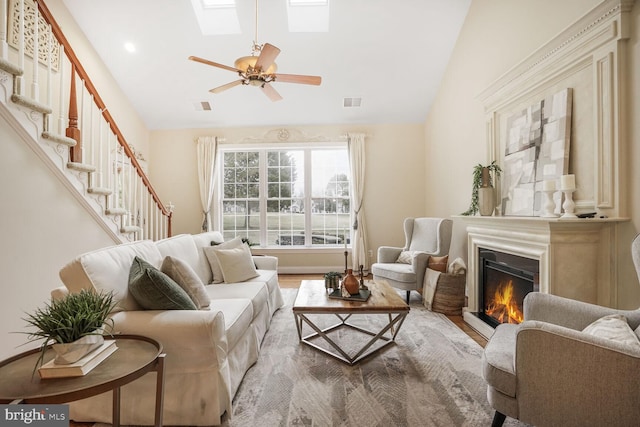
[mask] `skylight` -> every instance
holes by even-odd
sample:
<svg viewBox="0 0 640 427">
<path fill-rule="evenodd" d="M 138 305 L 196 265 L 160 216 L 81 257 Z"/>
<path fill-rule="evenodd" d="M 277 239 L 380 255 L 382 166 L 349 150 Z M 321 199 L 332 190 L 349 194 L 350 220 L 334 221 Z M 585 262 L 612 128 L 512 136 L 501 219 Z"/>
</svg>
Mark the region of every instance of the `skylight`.
<svg viewBox="0 0 640 427">
<path fill-rule="evenodd" d="M 237 34 L 241 32 L 235 4 L 235 0 L 191 0 L 192 5 L 202 33 L 204 35 Z"/>
<path fill-rule="evenodd" d="M 290 32 L 329 32 L 329 0 L 287 0 L 288 26 Z"/>
<path fill-rule="evenodd" d="M 214 8 L 235 7 L 235 0 L 201 0 L 202 4 L 205 9 Z"/>
</svg>

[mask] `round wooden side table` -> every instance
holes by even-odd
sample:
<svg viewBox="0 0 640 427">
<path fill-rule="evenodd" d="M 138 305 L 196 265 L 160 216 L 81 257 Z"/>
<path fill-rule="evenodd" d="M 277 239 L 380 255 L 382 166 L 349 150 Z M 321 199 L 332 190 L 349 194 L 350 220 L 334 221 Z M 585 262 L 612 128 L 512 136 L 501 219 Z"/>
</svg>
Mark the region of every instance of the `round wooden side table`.
<svg viewBox="0 0 640 427">
<path fill-rule="evenodd" d="M 129 383 L 152 371 L 157 372 L 156 388 L 155 425 L 160 427 L 162 423 L 164 380 L 164 355 L 161 343 L 149 338 L 135 335 L 115 335 L 105 336 L 105 340 L 114 338 L 118 349 L 87 374 L 79 377 L 40 379 L 38 373 L 33 371 L 40 353 L 39 348 L 22 353 L 0 362 L 0 403 L 7 404 L 15 403 L 36 404 L 61 404 L 94 396 L 111 390 L 113 394 L 113 414 L 112 425 L 116 427 L 120 426 L 120 387 Z M 54 357 L 54 351 L 46 351 L 43 364 Z"/>
</svg>

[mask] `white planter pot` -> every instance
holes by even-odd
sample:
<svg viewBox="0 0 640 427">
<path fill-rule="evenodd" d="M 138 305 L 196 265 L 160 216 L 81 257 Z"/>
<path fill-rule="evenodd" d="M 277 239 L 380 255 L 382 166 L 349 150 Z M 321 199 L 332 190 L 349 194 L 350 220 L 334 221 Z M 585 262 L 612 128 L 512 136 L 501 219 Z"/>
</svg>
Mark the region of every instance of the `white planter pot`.
<svg viewBox="0 0 640 427">
<path fill-rule="evenodd" d="M 479 212 L 481 216 L 492 216 L 495 208 L 495 192 L 493 187 L 482 187 L 478 189 L 478 204 Z"/>
<path fill-rule="evenodd" d="M 98 348 L 104 343 L 104 339 L 102 335 L 87 335 L 71 343 L 59 344 L 61 343 L 53 344 L 52 347 L 56 354 L 55 363 L 58 364 L 69 364 L 74 363 L 92 351 Z"/>
</svg>

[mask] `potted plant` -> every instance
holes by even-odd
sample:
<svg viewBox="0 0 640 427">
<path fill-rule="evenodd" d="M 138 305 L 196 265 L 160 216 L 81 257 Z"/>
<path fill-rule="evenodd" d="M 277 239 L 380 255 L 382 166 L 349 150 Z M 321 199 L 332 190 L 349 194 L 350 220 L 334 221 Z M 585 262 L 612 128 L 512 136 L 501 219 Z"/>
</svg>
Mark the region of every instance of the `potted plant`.
<svg viewBox="0 0 640 427">
<path fill-rule="evenodd" d="M 477 164 L 473 169 L 472 195 L 471 204 L 467 210 L 460 215 L 469 216 L 474 215 L 480 211 L 480 215 L 491 215 L 495 207 L 495 198 L 492 173 L 496 178 L 500 177 L 502 170 L 495 160 L 488 165 Z"/>
<path fill-rule="evenodd" d="M 27 332 L 30 341 L 42 340 L 40 356 L 36 364 L 36 368 L 41 365 L 48 345 L 53 343 L 52 347 L 57 354 L 56 363 L 61 364 L 69 364 L 75 362 L 91 351 L 101 346 L 104 340 L 102 335 L 106 327 L 113 328 L 113 322 L 108 317 L 116 304 L 113 299 L 113 292 L 105 293 L 99 293 L 89 290 L 82 290 L 78 293 L 70 293 L 63 298 L 53 301 L 24 318 L 28 325 L 34 327 L 35 331 Z"/>
<path fill-rule="evenodd" d="M 342 277 L 340 273 L 335 271 L 331 271 L 324 274 L 325 285 L 326 289 L 337 289 L 339 288 L 339 284 Z"/>
</svg>

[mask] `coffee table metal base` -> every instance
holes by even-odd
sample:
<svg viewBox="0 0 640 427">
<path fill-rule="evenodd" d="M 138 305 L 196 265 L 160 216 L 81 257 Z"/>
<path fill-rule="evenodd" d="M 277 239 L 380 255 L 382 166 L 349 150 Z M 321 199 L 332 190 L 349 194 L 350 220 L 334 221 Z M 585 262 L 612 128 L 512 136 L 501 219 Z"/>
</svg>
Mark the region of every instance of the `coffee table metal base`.
<svg viewBox="0 0 640 427">
<path fill-rule="evenodd" d="M 408 313 L 407 311 L 396 313 L 388 313 L 388 323 L 377 333 L 347 322 L 353 313 L 347 315 L 335 313 L 331 313 L 340 319 L 340 322 L 321 330 L 305 313 L 294 313 L 298 335 L 301 342 L 339 360 L 352 366 L 371 355 L 394 343 L 397 334 Z M 328 333 L 342 327 L 350 328 L 373 337 L 368 341 L 352 356 L 347 353 L 342 347 L 328 336 Z M 320 346 L 311 341 L 315 338 L 323 338 L 335 351 Z M 303 321 L 316 332 L 303 336 Z M 384 341 L 383 345 L 373 346 L 380 340 Z M 391 337 L 384 335 L 390 330 Z"/>
</svg>

